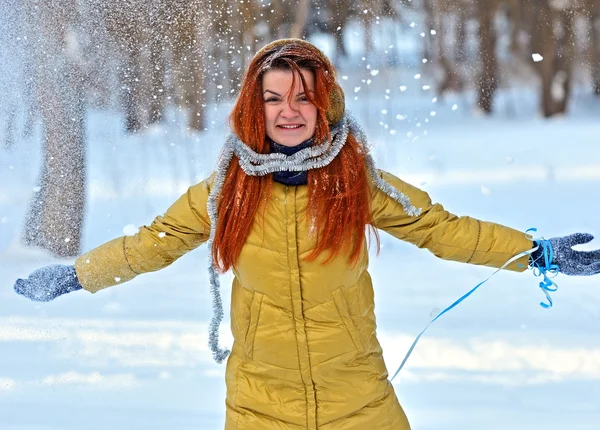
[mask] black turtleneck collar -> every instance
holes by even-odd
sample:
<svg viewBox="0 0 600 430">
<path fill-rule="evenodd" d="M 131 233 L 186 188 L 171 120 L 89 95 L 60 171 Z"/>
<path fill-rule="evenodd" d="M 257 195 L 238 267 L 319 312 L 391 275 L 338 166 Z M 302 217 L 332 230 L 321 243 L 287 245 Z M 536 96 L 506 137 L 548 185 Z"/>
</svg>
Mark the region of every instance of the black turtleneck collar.
<svg viewBox="0 0 600 430">
<path fill-rule="evenodd" d="M 273 179 L 277 182 L 279 182 L 285 185 L 307 185 L 308 172 L 306 171 L 295 172 L 287 171 L 273 172 Z M 313 137 L 295 146 L 291 147 L 285 146 L 277 143 L 268 138 L 271 153 L 282 153 L 288 156 L 290 156 L 298 152 L 303 149 L 310 147 L 313 143 Z"/>
</svg>

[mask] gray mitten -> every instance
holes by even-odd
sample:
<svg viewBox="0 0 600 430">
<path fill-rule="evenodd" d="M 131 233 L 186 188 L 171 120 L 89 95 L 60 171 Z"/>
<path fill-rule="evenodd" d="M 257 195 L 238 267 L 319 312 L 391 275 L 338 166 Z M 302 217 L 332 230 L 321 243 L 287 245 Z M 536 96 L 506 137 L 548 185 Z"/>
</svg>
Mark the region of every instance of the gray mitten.
<svg viewBox="0 0 600 430">
<path fill-rule="evenodd" d="M 74 266 L 60 265 L 51 265 L 36 270 L 26 279 L 18 279 L 14 285 L 14 289 L 17 293 L 35 301 L 47 302 L 63 294 L 82 289 L 77 277 Z"/>
<path fill-rule="evenodd" d="M 560 272 L 567 275 L 584 276 L 594 275 L 600 273 L 600 250 L 590 251 L 577 251 L 572 249 L 573 246 L 588 243 L 593 240 L 594 236 L 587 233 L 577 233 L 567 236 L 547 239 L 553 250 L 553 257 L 550 263 L 558 266 Z M 532 264 L 544 267 L 546 264 L 542 245 L 536 251 L 531 254 Z"/>
</svg>

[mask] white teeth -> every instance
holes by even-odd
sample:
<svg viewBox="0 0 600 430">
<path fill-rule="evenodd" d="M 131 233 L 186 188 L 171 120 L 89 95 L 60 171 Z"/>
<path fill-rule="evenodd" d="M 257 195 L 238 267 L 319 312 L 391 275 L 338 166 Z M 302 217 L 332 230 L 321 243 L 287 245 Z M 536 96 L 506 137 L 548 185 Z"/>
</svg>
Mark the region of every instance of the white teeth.
<svg viewBox="0 0 600 430">
<path fill-rule="evenodd" d="M 296 129 L 301 127 L 301 125 L 289 126 L 283 125 L 279 125 L 279 127 L 287 129 Z"/>
</svg>

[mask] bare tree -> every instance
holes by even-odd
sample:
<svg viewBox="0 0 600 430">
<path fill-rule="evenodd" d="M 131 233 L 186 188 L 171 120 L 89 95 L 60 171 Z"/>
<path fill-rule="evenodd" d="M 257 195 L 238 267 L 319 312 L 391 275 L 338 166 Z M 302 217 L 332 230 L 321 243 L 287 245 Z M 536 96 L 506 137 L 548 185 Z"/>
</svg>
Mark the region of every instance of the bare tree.
<svg viewBox="0 0 600 430">
<path fill-rule="evenodd" d="M 295 12 L 293 18 L 293 22 L 290 31 L 290 37 L 295 38 L 301 38 L 304 32 L 305 27 L 307 22 L 310 4 L 310 0 L 299 0 L 296 5 Z"/>
<path fill-rule="evenodd" d="M 27 18 L 30 36 L 36 41 L 30 45 L 34 48 L 35 64 L 35 82 L 37 102 L 43 120 L 43 160 L 39 191 L 34 196 L 26 220 L 23 240 L 26 244 L 40 246 L 61 257 L 74 256 L 79 253 L 84 207 L 85 165 L 84 132 L 84 104 L 78 45 L 74 24 L 77 19 L 77 8 L 74 0 L 65 5 L 65 0 L 30 0 Z"/>
<path fill-rule="evenodd" d="M 481 69 L 477 78 L 478 105 L 484 112 L 488 114 L 492 112 L 493 98 L 498 86 L 498 65 L 496 55 L 496 34 L 494 26 L 494 20 L 496 13 L 498 4 L 497 0 L 481 1 L 476 2 L 479 27 L 479 55 L 481 62 Z"/>
<path fill-rule="evenodd" d="M 588 21 L 588 29 L 590 38 L 589 51 L 589 58 L 593 91 L 596 95 L 600 96 L 600 2 L 597 0 L 586 0 L 586 17 Z"/>
<path fill-rule="evenodd" d="M 543 60 L 535 64 L 541 79 L 541 108 L 543 115 L 547 117 L 566 112 L 571 88 L 572 68 L 574 56 L 573 43 L 574 45 L 573 23 L 574 15 L 573 4 L 561 4 L 544 0 L 536 0 L 531 5 L 536 24 L 532 29 L 532 49 L 534 53 L 539 53 Z"/>
</svg>

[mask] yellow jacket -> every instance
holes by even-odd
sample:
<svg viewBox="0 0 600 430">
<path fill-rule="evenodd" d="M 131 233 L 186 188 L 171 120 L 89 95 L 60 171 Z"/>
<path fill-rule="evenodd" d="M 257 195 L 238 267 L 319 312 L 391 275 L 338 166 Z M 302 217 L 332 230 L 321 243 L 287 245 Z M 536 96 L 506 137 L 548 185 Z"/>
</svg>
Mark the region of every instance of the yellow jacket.
<svg viewBox="0 0 600 430">
<path fill-rule="evenodd" d="M 321 261 L 304 261 L 315 245 L 306 222 L 307 186 L 288 186 L 274 182 L 271 197 L 266 203 L 264 220 L 258 214 L 234 270 L 230 315 L 234 344 L 226 368 L 227 395 L 225 429 L 230 430 L 295 429 L 328 430 L 409 430 L 409 424 L 391 385 L 376 335 L 373 286 L 367 269 L 369 256 L 365 245 L 357 265 L 351 268 L 344 255 L 323 266 Z M 401 205 L 374 186 L 371 192 L 371 212 L 374 226 L 421 248 L 426 248 L 440 258 L 474 264 L 499 267 L 516 254 L 532 248 L 532 243 L 522 232 L 496 224 L 451 214 L 438 204 L 433 204 L 426 193 L 381 170 L 381 177 L 409 197 L 415 207 L 423 209 L 419 217 L 408 217 Z M 93 292 L 131 279 L 138 274 L 161 269 L 207 240 L 210 232 L 210 222 L 207 213 L 207 200 L 213 177 L 192 187 L 161 216 L 135 235 L 115 239 L 79 257 L 74 266 L 83 289 Z M 509 266 L 509 270 L 522 271 L 517 263 L 527 267 L 527 256 Z"/>
</svg>

